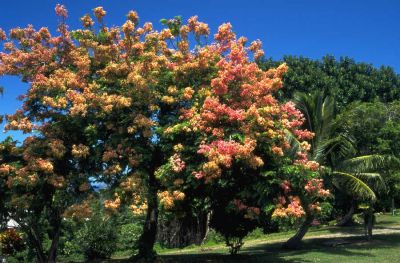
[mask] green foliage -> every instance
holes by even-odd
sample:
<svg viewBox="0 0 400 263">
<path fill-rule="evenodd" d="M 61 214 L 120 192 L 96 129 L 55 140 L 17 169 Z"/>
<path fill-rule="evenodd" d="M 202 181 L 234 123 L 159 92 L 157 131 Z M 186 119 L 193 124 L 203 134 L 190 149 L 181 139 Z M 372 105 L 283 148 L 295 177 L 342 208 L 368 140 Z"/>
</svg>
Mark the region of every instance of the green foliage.
<svg viewBox="0 0 400 263">
<path fill-rule="evenodd" d="M 333 208 L 333 205 L 329 202 L 323 202 L 320 204 L 321 210 L 316 216 L 316 218 L 319 222 L 323 223 L 327 223 L 328 221 L 331 217 L 332 212 Z"/>
<path fill-rule="evenodd" d="M 143 228 L 141 224 L 133 223 L 129 223 L 131 224 L 125 224 L 120 226 L 120 228 L 117 239 L 118 243 L 117 247 L 118 251 L 131 251 L 133 254 L 137 248 L 137 242 L 142 232 Z"/>
<path fill-rule="evenodd" d="M 92 218 L 87 220 L 84 224 L 82 228 L 76 233 L 77 241 L 86 259 L 104 259 L 109 258 L 116 249 L 117 234 L 115 226 L 113 220 L 97 215 Z"/>
<path fill-rule="evenodd" d="M 311 93 L 315 91 L 322 91 L 335 96 L 338 102 L 338 107 L 341 109 L 350 103 L 356 101 L 371 102 L 376 101 L 389 102 L 400 99 L 400 76 L 390 67 L 383 66 L 379 68 L 375 68 L 370 64 L 360 62 L 356 62 L 352 59 L 347 57 L 341 57 L 338 61 L 332 56 L 327 55 L 320 60 L 314 60 L 304 57 L 286 56 L 280 61 L 275 61 L 265 59 L 258 62 L 264 68 L 270 68 L 284 62 L 288 64 L 289 70 L 283 79 L 285 88 L 281 92 L 281 99 L 291 99 L 295 92 L 300 92 Z"/>
<path fill-rule="evenodd" d="M 204 243 L 209 245 L 216 244 L 224 242 L 224 237 L 219 233 L 214 230 L 215 229 L 210 229 L 208 234 Z"/>
</svg>

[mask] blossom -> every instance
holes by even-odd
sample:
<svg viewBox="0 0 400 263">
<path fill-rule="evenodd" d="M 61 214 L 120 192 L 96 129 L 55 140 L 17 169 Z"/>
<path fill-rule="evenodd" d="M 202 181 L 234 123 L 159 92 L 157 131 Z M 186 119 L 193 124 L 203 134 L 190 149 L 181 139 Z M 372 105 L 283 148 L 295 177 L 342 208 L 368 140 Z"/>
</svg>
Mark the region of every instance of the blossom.
<svg viewBox="0 0 400 263">
<path fill-rule="evenodd" d="M 283 156 L 284 155 L 283 151 L 281 147 L 273 146 L 271 149 L 273 153 L 279 156 Z"/>
<path fill-rule="evenodd" d="M 7 38 L 6 34 L 3 29 L 0 28 L 0 41 L 3 40 L 5 40 Z"/>
<path fill-rule="evenodd" d="M 261 49 L 262 43 L 259 39 L 254 41 L 253 41 L 248 48 L 250 51 L 255 52 Z"/>
<path fill-rule="evenodd" d="M 122 29 L 125 34 L 128 34 L 134 31 L 134 27 L 135 27 L 134 23 L 130 20 L 127 21 L 123 24 Z"/>
<path fill-rule="evenodd" d="M 291 191 L 291 185 L 289 181 L 285 180 L 280 184 L 282 185 L 280 185 L 284 192 L 286 194 Z"/>
<path fill-rule="evenodd" d="M 137 24 L 137 23 L 139 19 L 139 17 L 136 11 L 129 11 L 129 14 L 128 12 L 127 18 L 135 24 Z"/>
<path fill-rule="evenodd" d="M 232 26 L 230 23 L 226 23 L 219 26 L 218 31 L 214 36 L 214 39 L 219 42 L 222 43 L 232 41 L 234 38 L 235 40 L 235 35 L 232 31 Z"/>
<path fill-rule="evenodd" d="M 72 155 L 77 158 L 86 158 L 89 154 L 89 147 L 82 144 L 76 145 L 74 144 L 72 147 Z"/>
<path fill-rule="evenodd" d="M 184 199 L 185 198 L 185 194 L 183 192 L 179 191 L 175 190 L 177 191 L 173 191 L 173 195 L 174 199 L 180 201 Z"/>
<path fill-rule="evenodd" d="M 108 209 L 112 211 L 115 211 L 120 207 L 121 203 L 121 199 L 119 195 L 117 194 L 115 194 L 115 199 L 113 200 L 105 200 L 104 202 L 104 206 L 107 210 Z"/>
<path fill-rule="evenodd" d="M 85 15 L 80 19 L 82 23 L 82 24 L 85 28 L 89 28 L 93 26 L 94 24 L 94 23 L 91 17 L 87 14 Z"/>
<path fill-rule="evenodd" d="M 64 5 L 57 4 L 55 8 L 55 11 L 58 16 L 65 18 L 69 15 L 68 14 L 67 10 Z"/>
<path fill-rule="evenodd" d="M 101 7 L 97 7 L 93 9 L 94 14 L 96 18 L 97 18 L 100 22 L 105 15 L 106 15 L 106 11 L 102 8 L 104 7 L 99 6 Z"/>
<path fill-rule="evenodd" d="M 193 96 L 193 94 L 196 92 L 190 87 L 186 87 L 184 90 L 183 98 L 186 100 L 190 100 Z"/>
<path fill-rule="evenodd" d="M 180 201 L 184 199 L 185 198 L 185 194 L 183 192 L 176 190 L 171 193 L 170 191 L 166 191 L 160 192 L 158 193 L 158 197 L 159 197 L 161 205 L 167 210 L 168 210 L 172 209 L 175 205 L 175 201 Z"/>
<path fill-rule="evenodd" d="M 48 182 L 56 188 L 63 188 L 65 185 L 66 181 L 64 177 L 62 176 L 57 175 L 53 175 L 48 178 Z"/>
<path fill-rule="evenodd" d="M 180 154 L 174 154 L 174 155 L 170 157 L 170 161 L 172 168 L 173 171 L 177 173 L 178 173 L 182 172 L 185 168 L 186 165 L 184 161 L 182 161 L 180 156 L 178 155 Z"/>
<path fill-rule="evenodd" d="M 92 212 L 93 212 L 90 206 L 90 204 L 87 200 L 79 204 L 74 204 L 69 207 L 64 211 L 63 216 L 67 218 L 81 218 L 79 219 L 89 218 L 92 216 Z"/>
<path fill-rule="evenodd" d="M 273 218 L 282 218 L 289 217 L 300 218 L 305 215 L 305 213 L 298 196 L 290 196 L 289 198 L 290 202 L 288 204 L 286 208 L 281 204 L 278 204 L 272 215 Z"/>
<path fill-rule="evenodd" d="M 35 160 L 36 164 L 33 165 L 33 167 L 37 168 L 37 169 L 46 173 L 52 173 L 54 168 L 54 167 L 51 161 L 39 158 L 40 159 Z"/>
<path fill-rule="evenodd" d="M 49 150 L 48 154 L 55 157 L 55 158 L 60 159 L 63 157 L 66 151 L 66 148 L 63 141 L 58 139 L 54 139 L 49 142 Z"/>
<path fill-rule="evenodd" d="M 4 164 L 0 165 L 0 176 L 5 176 L 9 174 L 9 173 L 13 170 L 15 169 L 11 166 L 7 164 Z"/>
<path fill-rule="evenodd" d="M 199 180 L 205 177 L 206 175 L 204 171 L 199 171 L 201 172 L 193 172 L 192 174 L 195 178 Z"/>
</svg>

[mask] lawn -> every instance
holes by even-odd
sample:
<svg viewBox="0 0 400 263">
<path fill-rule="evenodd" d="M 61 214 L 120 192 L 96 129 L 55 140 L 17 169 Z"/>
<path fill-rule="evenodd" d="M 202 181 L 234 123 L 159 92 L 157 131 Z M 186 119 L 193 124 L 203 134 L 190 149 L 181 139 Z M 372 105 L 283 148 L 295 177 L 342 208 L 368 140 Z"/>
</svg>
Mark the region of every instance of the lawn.
<svg viewBox="0 0 400 263">
<path fill-rule="evenodd" d="M 344 227 L 336 227 L 332 226 L 318 227 L 313 227 L 306 236 L 301 248 L 293 251 L 281 250 L 281 243 L 293 234 L 293 232 L 284 232 L 247 238 L 244 246 L 238 256 L 231 256 L 227 253 L 227 249 L 223 243 L 215 244 L 207 244 L 203 246 L 194 246 L 182 249 L 158 249 L 159 258 L 157 262 L 174 263 L 195 263 L 206 262 L 210 263 L 263 262 L 331 262 L 337 263 L 341 262 L 345 263 L 350 262 L 398 262 L 400 247 L 400 216 L 382 215 L 378 215 L 375 229 L 375 233 L 373 240 L 368 242 L 362 237 L 363 231 L 362 226 Z M 129 262 L 127 259 L 115 257 L 114 259 L 101 262 L 118 263 Z"/>
</svg>

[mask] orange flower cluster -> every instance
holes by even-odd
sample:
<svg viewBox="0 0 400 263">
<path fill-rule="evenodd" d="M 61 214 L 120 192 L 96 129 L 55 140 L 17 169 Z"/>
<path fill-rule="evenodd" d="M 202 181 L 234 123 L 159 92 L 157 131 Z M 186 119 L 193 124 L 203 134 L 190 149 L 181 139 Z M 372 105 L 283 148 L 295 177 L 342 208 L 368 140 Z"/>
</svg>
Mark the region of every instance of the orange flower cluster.
<svg viewBox="0 0 400 263">
<path fill-rule="evenodd" d="M 117 194 L 115 194 L 115 199 L 113 200 L 105 200 L 104 203 L 104 207 L 109 210 L 113 212 L 114 212 L 119 209 L 119 208 L 121 205 L 121 199 L 119 195 Z"/>
<path fill-rule="evenodd" d="M 148 207 L 147 203 L 143 201 L 140 195 L 136 194 L 132 196 L 132 199 L 131 204 L 129 207 L 134 215 L 141 215 L 146 212 L 146 211 Z"/>
<path fill-rule="evenodd" d="M 279 203 L 274 211 L 272 215 L 273 218 L 279 218 L 292 217 L 299 218 L 305 215 L 305 213 L 298 196 L 289 196 L 289 200 L 290 202 L 285 209 L 284 204 Z"/>
<path fill-rule="evenodd" d="M 158 193 L 158 197 L 160 200 L 160 204 L 167 210 L 168 210 L 172 209 L 175 205 L 175 201 L 181 201 L 185 198 L 185 194 L 183 192 L 176 190 L 171 193 L 170 191 L 165 191 Z"/>
<path fill-rule="evenodd" d="M 85 201 L 85 202 L 77 204 L 74 204 L 67 208 L 64 213 L 63 216 L 67 218 L 76 218 L 83 219 L 90 218 L 92 215 L 92 210 L 88 201 Z"/>
</svg>

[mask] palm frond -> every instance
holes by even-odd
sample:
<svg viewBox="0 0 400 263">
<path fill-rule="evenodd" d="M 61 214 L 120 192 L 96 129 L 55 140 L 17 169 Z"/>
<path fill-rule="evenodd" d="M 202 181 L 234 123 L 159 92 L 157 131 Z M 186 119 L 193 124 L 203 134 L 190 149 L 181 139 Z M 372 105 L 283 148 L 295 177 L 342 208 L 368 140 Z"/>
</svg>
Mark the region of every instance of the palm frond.
<svg viewBox="0 0 400 263">
<path fill-rule="evenodd" d="M 335 177 L 333 182 L 336 187 L 340 189 L 345 190 L 348 192 L 353 193 L 354 196 L 360 199 L 365 199 L 369 200 L 373 202 L 376 201 L 376 196 L 374 191 L 364 182 L 361 179 L 350 173 L 343 172 L 337 171 L 335 171 L 331 174 Z"/>
<path fill-rule="evenodd" d="M 300 151 L 301 151 L 301 144 L 300 142 L 294 134 L 290 131 L 286 129 L 285 132 L 286 141 L 288 142 L 290 146 L 291 146 L 289 152 L 288 150 L 288 154 L 292 157 L 296 157 L 296 153 Z"/>
<path fill-rule="evenodd" d="M 376 192 L 386 192 L 387 190 L 386 184 L 383 176 L 379 173 L 371 173 L 365 172 L 367 173 L 357 173 L 353 174 L 354 176 L 358 178 L 364 182 L 372 189 Z"/>
<path fill-rule="evenodd" d="M 367 172 L 371 172 L 391 168 L 396 167 L 400 167 L 400 162 L 398 158 L 391 156 L 374 154 L 372 155 L 368 155 L 360 156 L 352 158 L 345 160 L 338 165 L 337 169 L 349 172 L 360 172 L 358 173 Z"/>
</svg>

